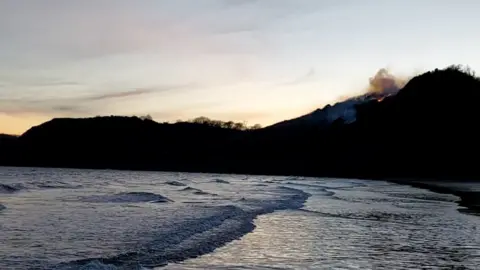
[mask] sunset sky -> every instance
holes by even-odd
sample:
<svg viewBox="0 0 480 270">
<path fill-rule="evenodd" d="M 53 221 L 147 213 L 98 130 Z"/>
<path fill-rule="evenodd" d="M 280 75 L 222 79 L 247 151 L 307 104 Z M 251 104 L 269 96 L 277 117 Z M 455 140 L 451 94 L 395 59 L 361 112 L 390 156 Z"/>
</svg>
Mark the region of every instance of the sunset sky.
<svg viewBox="0 0 480 270">
<path fill-rule="evenodd" d="M 355 0 L 76 0 L 41 0 L 35 1 L 1 0 L 0 5 L 0 133 L 20 134 L 31 126 L 54 117 L 78 117 L 115 114 L 126 115 L 151 114 L 156 121 L 171 121 L 202 116 L 223 120 L 245 121 L 264 125 L 303 114 L 346 96 L 361 93 L 379 68 L 388 68 L 392 73 L 407 76 L 430 69 L 446 67 L 451 64 L 465 64 L 478 71 L 480 67 L 480 37 L 477 32 L 480 25 L 480 0 L 407 0 L 401 1 Z"/>
</svg>

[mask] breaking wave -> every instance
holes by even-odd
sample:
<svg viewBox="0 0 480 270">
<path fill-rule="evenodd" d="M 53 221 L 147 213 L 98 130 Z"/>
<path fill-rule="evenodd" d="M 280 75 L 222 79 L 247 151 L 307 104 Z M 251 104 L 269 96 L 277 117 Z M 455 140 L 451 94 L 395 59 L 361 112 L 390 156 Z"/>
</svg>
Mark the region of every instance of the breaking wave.
<svg viewBox="0 0 480 270">
<path fill-rule="evenodd" d="M 45 182 L 37 184 L 36 187 L 44 189 L 78 189 L 84 187 L 81 185 L 74 185 L 59 181 L 45 181 Z"/>
<path fill-rule="evenodd" d="M 80 200 L 84 202 L 95 203 L 139 203 L 144 202 L 161 203 L 174 202 L 168 198 L 161 195 L 147 192 L 123 192 L 125 193 L 120 193 L 112 195 L 102 195 L 86 197 Z"/>
<path fill-rule="evenodd" d="M 24 187 L 18 185 L 18 186 L 4 184 L 0 184 L 0 194 L 9 194 L 17 192 L 25 188 L 22 188 Z"/>
<path fill-rule="evenodd" d="M 200 189 L 189 187 L 187 187 L 183 189 L 180 191 L 186 192 L 190 192 L 195 195 L 203 195 L 218 196 L 218 194 L 211 193 L 204 191 Z"/>
<path fill-rule="evenodd" d="M 215 179 L 214 182 L 224 184 L 228 184 L 231 183 L 227 181 L 222 179 Z"/>
<path fill-rule="evenodd" d="M 52 269 L 59 270 L 92 269 L 124 270 L 129 269 L 146 269 L 165 265 L 171 262 L 177 262 L 196 257 L 211 252 L 217 248 L 244 235 L 254 229 L 253 221 L 258 215 L 270 213 L 276 210 L 287 209 L 297 209 L 301 207 L 310 195 L 300 190 L 283 187 L 276 190 L 281 197 L 270 201 L 259 200 L 255 202 L 249 201 L 254 207 L 245 207 L 241 205 L 209 206 L 195 206 L 199 210 L 204 209 L 213 211 L 213 214 L 204 217 L 191 220 L 185 220 L 174 226 L 171 230 L 156 232 L 153 238 L 135 250 L 130 251 L 110 257 L 79 260 L 61 264 Z M 99 201 L 111 201 L 120 197 L 108 198 Z M 186 190 L 196 190 L 187 186 Z"/>
<path fill-rule="evenodd" d="M 183 183 L 178 181 L 170 181 L 166 182 L 167 185 L 176 186 L 185 186 L 187 185 Z"/>
</svg>

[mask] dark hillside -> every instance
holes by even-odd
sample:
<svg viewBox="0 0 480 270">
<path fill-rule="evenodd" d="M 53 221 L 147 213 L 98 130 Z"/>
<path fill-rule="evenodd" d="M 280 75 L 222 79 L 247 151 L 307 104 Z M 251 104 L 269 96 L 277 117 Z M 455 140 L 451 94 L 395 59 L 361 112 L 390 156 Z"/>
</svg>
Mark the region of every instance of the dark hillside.
<svg viewBox="0 0 480 270">
<path fill-rule="evenodd" d="M 419 177 L 423 178 L 480 179 L 480 174 L 476 168 L 476 157 L 480 149 L 478 124 L 480 116 L 477 104 L 480 99 L 480 81 L 469 71 L 454 66 L 443 70 L 437 70 L 415 77 L 397 94 L 380 98 L 350 99 L 348 104 L 336 104 L 302 117 L 261 129 L 249 129 L 239 123 L 214 121 L 199 117 L 197 121 L 172 124 L 160 124 L 148 119 L 133 117 L 103 117 L 80 119 L 54 119 L 28 131 L 17 139 L 0 139 L 0 162 L 24 166 L 47 166 L 132 169 L 167 170 L 306 175 L 377 178 Z M 332 117 L 333 113 L 341 118 Z"/>
</svg>

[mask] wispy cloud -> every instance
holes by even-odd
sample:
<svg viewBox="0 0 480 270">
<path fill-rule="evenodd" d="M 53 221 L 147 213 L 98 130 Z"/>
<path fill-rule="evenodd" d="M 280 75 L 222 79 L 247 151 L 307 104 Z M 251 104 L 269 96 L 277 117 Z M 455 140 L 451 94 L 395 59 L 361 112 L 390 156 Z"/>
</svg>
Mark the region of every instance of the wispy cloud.
<svg viewBox="0 0 480 270">
<path fill-rule="evenodd" d="M 54 81 L 38 82 L 34 85 L 36 86 L 78 86 L 82 85 L 82 83 L 74 81 L 70 81 L 58 80 L 56 81 Z"/>
<path fill-rule="evenodd" d="M 260 2 L 260 0 L 222 0 L 221 2 L 223 6 L 228 8 L 231 7 L 236 7 L 246 5 L 255 4 Z"/>
<path fill-rule="evenodd" d="M 72 100 L 38 100 L 16 99 L 0 99 L 0 113 L 12 116 L 33 115 L 54 116 L 68 116 L 89 114 L 92 110 L 92 108 L 78 103 Z"/>
<path fill-rule="evenodd" d="M 53 117 L 60 116 L 73 116 L 90 115 L 100 113 L 103 108 L 111 104 L 111 100 L 116 99 L 131 99 L 149 94 L 158 94 L 169 91 L 184 89 L 191 89 L 196 84 L 187 84 L 183 85 L 170 85 L 147 88 L 141 88 L 132 90 L 105 92 L 97 94 L 85 95 L 80 95 L 63 98 L 44 98 L 40 97 L 20 98 L 6 98 L 0 99 L 0 113 L 11 115 L 19 115 L 30 114 L 49 115 Z M 124 112 L 128 115 L 128 110 Z"/>
<path fill-rule="evenodd" d="M 311 68 L 307 73 L 292 80 L 284 83 L 282 83 L 282 85 L 291 86 L 293 86 L 308 82 L 314 81 L 316 76 L 316 72 L 314 68 Z"/>
<path fill-rule="evenodd" d="M 142 95 L 147 94 L 154 92 L 154 90 L 152 89 L 138 89 L 134 90 L 119 92 L 115 92 L 97 95 L 95 95 L 84 98 L 86 100 L 96 101 L 97 100 L 105 100 L 119 98 L 129 97 Z"/>
<path fill-rule="evenodd" d="M 24 87 L 52 87 L 75 86 L 80 86 L 84 84 L 79 81 L 64 79 L 61 78 L 36 76 L 33 74 L 28 74 L 26 75 L 20 74 L 4 73 L 0 72 L 0 85 L 5 87 L 9 86 Z"/>
<path fill-rule="evenodd" d="M 200 86 L 200 84 L 194 83 L 189 84 L 169 85 L 159 86 L 148 88 L 141 88 L 132 90 L 122 91 L 118 91 L 87 96 L 85 97 L 78 97 L 78 101 L 99 101 L 113 99 L 132 97 L 139 96 L 156 93 L 163 93 L 175 90 L 190 89 L 190 90 Z"/>
</svg>

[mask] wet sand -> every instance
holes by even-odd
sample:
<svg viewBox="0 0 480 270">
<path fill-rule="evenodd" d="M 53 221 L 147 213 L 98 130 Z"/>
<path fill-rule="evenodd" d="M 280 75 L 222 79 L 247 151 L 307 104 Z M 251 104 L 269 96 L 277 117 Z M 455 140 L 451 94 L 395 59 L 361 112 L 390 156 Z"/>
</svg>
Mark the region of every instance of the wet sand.
<svg viewBox="0 0 480 270">
<path fill-rule="evenodd" d="M 431 180 L 424 180 L 402 179 L 397 179 L 393 180 L 387 180 L 399 184 L 404 184 L 419 188 L 427 189 L 439 193 L 448 194 L 452 194 L 460 198 L 459 205 L 466 208 L 459 209 L 459 211 L 477 215 L 480 215 L 480 182 L 453 181 Z"/>
</svg>

